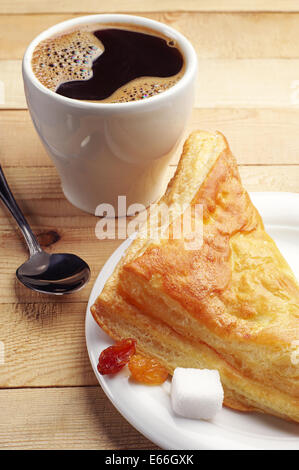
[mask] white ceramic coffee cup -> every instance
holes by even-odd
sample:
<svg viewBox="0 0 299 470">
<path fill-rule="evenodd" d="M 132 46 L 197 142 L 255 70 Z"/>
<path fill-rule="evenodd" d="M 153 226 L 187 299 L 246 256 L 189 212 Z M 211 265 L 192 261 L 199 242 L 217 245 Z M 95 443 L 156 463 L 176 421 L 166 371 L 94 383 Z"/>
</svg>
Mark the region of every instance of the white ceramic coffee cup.
<svg viewBox="0 0 299 470">
<path fill-rule="evenodd" d="M 58 24 L 43 32 L 33 40 L 26 50 L 23 60 L 23 76 L 25 92 L 29 110 L 36 129 L 47 151 L 57 168 L 61 178 L 63 191 L 67 199 L 77 207 L 91 213 L 95 213 L 96 207 L 101 203 L 112 204 L 117 212 L 118 196 L 125 195 L 127 199 L 127 207 L 138 202 L 146 207 L 161 195 L 161 183 L 170 158 L 181 136 L 192 109 L 197 71 L 197 57 L 192 45 L 182 34 L 162 23 L 141 17 L 117 14 L 101 14 L 76 18 Z M 173 87 L 158 95 L 147 99 L 125 103 L 94 103 L 67 98 L 48 89 L 40 83 L 34 74 L 31 65 L 32 53 L 39 42 L 54 35 L 86 23 L 117 23 L 144 26 L 174 39 L 182 52 L 185 60 L 185 74 Z"/>
</svg>

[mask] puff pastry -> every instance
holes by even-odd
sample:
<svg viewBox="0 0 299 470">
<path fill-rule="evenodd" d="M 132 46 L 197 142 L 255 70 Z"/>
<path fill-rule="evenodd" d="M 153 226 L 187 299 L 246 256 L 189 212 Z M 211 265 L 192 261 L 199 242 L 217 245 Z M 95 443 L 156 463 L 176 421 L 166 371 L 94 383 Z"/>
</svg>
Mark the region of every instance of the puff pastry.
<svg viewBox="0 0 299 470">
<path fill-rule="evenodd" d="M 149 223 L 145 224 L 108 281 L 91 310 L 96 322 L 115 340 L 127 337 L 136 338 L 139 351 L 156 358 L 172 373 L 176 367 L 210 368 L 219 370 L 225 394 L 224 405 L 243 411 L 260 411 L 299 422 L 299 367 L 293 359 L 294 346 L 299 339 L 299 286 L 290 268 L 265 230 L 260 216 L 242 185 L 235 160 L 223 134 L 196 131 L 186 140 L 177 170 L 156 209 L 157 214 L 162 203 L 168 205 L 173 216 L 169 228 L 171 234 L 176 224 L 182 224 L 183 207 L 199 204 L 203 207 L 203 243 L 197 250 L 186 249 L 185 235 L 178 239 L 148 236 Z"/>
</svg>

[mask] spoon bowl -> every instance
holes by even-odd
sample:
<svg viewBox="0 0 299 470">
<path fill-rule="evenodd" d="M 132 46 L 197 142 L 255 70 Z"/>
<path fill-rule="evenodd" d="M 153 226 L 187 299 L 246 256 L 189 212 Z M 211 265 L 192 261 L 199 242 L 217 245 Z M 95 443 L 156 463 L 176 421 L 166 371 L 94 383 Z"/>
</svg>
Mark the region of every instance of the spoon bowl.
<svg viewBox="0 0 299 470">
<path fill-rule="evenodd" d="M 19 281 L 27 287 L 39 292 L 58 295 L 68 294 L 79 290 L 87 283 L 90 277 L 90 269 L 86 262 L 74 254 L 63 253 L 59 254 L 49 254 L 41 250 L 33 255 L 17 269 L 16 274 Z"/>
</svg>

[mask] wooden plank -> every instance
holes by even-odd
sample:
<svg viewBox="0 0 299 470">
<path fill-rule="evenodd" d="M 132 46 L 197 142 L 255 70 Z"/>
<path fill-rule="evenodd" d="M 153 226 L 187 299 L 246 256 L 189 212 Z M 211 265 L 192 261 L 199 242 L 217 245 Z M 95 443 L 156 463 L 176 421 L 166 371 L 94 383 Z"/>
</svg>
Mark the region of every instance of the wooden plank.
<svg viewBox="0 0 299 470">
<path fill-rule="evenodd" d="M 294 0 L 225 0 L 227 1 L 219 0 L 186 0 L 182 3 L 181 0 L 154 0 L 149 1 L 131 0 L 112 0 L 99 2 L 96 0 L 87 0 L 83 2 L 79 0 L 53 0 L 50 2 L 41 2 L 37 0 L 2 0 L 0 7 L 0 14 L 39 13 L 56 13 L 60 12 L 81 13 L 124 13 L 150 11 L 210 11 L 299 11 L 298 1 Z"/>
<path fill-rule="evenodd" d="M 242 59 L 238 60 L 222 59 L 199 59 L 199 73 L 197 87 L 197 95 L 195 101 L 195 107 L 227 107 L 231 108 L 240 107 L 252 108 L 259 107 L 288 107 L 293 105 L 298 107 L 299 101 L 294 89 L 298 89 L 297 77 L 299 77 L 299 59 Z"/>
<path fill-rule="evenodd" d="M 8 60 L 6 61 L 0 61 L 0 108 L 23 109 L 27 108 L 23 86 L 22 77 L 22 66 L 20 60 L 12 61 L 14 60 Z"/>
<path fill-rule="evenodd" d="M 80 210 L 68 203 L 60 189 L 59 179 L 54 169 L 41 168 L 39 172 L 43 190 L 40 194 L 33 190 L 35 170 L 34 168 L 16 169 L 5 168 L 5 173 L 9 176 L 12 172 L 24 174 L 20 180 L 16 173 L 12 187 L 16 186 L 15 194 L 24 213 L 30 222 L 42 244 L 46 247 L 59 242 L 64 242 L 69 231 L 78 230 L 83 232 L 81 236 L 79 231 L 78 237 L 86 237 L 90 241 L 94 239 L 96 224 L 99 219 Z M 299 165 L 239 165 L 240 174 L 248 191 L 282 191 L 299 192 Z M 0 231 L 15 231 L 16 226 L 5 209 L 0 208 Z M 42 192 L 46 193 L 49 179 L 51 184 L 57 188 L 57 198 L 47 198 L 42 196 Z M 165 180 L 165 187 L 175 170 L 175 165 L 170 165 Z M 117 246 L 111 241 L 107 241 L 106 249 L 112 249 Z M 25 254 L 23 242 L 21 240 L 20 251 L 20 258 Z M 15 240 L 21 238 L 16 234 L 6 235 Z M 101 250 L 96 256 L 101 258 L 101 263 L 105 258 L 105 254 L 101 256 Z M 71 248 L 71 243 L 75 242 L 76 231 L 72 240 L 68 242 Z M 28 176 L 28 181 L 24 180 L 24 175 Z"/>
<path fill-rule="evenodd" d="M 295 107 L 290 108 L 256 109 L 224 109 L 220 108 L 214 109 L 206 108 L 194 110 L 186 131 L 185 135 L 195 129 L 218 130 L 224 133 L 237 159 L 240 164 L 299 164 L 299 110 Z M 35 184 L 41 187 L 42 183 L 39 177 L 39 167 L 52 166 L 51 162 L 38 138 L 30 119 L 28 111 L 0 111 L 0 160 L 3 166 L 18 167 L 37 166 L 33 175 Z M 173 158 L 174 163 L 179 159 L 181 148 L 179 148 Z M 51 197 L 48 191 L 42 193 L 42 197 L 47 198 Z M 73 209 L 72 216 L 76 216 L 79 212 Z M 12 185 L 15 177 L 11 172 Z M 68 205 L 67 211 L 71 210 L 72 206 Z M 14 189 L 18 191 L 17 185 L 13 185 Z"/>
<path fill-rule="evenodd" d="M 69 296 L 60 297 L 54 300 L 64 303 L 86 302 L 89 297 L 90 290 L 97 275 L 108 257 L 112 254 L 123 240 L 101 240 L 97 239 L 95 232 L 97 220 L 94 216 L 94 223 L 93 227 L 85 228 L 56 228 L 55 223 L 55 217 L 52 217 L 52 227 L 39 227 L 32 223 L 33 229 L 39 236 L 48 252 L 66 252 L 70 253 L 74 252 L 85 260 L 90 266 L 92 272 L 90 281 L 87 287 Z M 41 303 L 53 301 L 52 297 L 37 293 L 26 288 L 16 280 L 15 271 L 26 259 L 28 255 L 24 242 L 16 228 L 12 225 L 13 228 L 9 230 L 1 230 L 0 241 L 0 303 L 32 303 L 41 302 Z M 29 218 L 30 221 L 36 217 L 34 216 Z"/>
<path fill-rule="evenodd" d="M 226 137 L 233 152 L 236 157 L 239 164 L 299 164 L 299 136 L 297 131 L 299 122 L 299 110 L 295 106 L 291 108 L 278 109 L 198 109 L 194 110 L 190 124 L 189 130 L 201 129 L 216 130 L 221 131 Z"/>
<path fill-rule="evenodd" d="M 25 303 L 23 298 L 19 297 L 19 303 L 5 304 L 0 304 L 0 339 L 4 345 L 5 364 L 0 364 L 0 388 L 15 387 L 60 386 L 70 386 L 95 385 L 97 382 L 89 362 L 85 344 L 84 324 L 85 320 L 86 303 L 67 303 L 55 302 L 47 296 L 42 303 Z"/>
<path fill-rule="evenodd" d="M 50 200 L 65 199 L 61 186 L 59 176 L 54 166 L 52 165 L 48 167 L 26 167 L 4 166 L 5 174 L 16 199 L 20 199 L 21 201 L 34 200 Z M 76 213 L 84 216 L 86 221 L 93 217 L 80 210 L 75 209 Z M 169 166 L 165 177 L 165 185 L 171 176 L 171 171 Z"/>
<path fill-rule="evenodd" d="M 73 229 L 83 230 L 82 237 L 86 237 L 91 240 L 95 232 L 96 223 L 98 219 L 72 206 L 65 198 L 61 190 L 59 178 L 54 168 L 39 168 L 38 172 L 34 167 L 14 168 L 5 168 L 5 173 L 13 191 L 24 213 L 28 218 L 33 228 L 36 232 L 44 246 L 51 245 L 51 237 L 55 239 L 53 243 L 60 243 L 65 241 L 65 232 L 72 231 L 74 238 L 76 234 Z M 272 190 L 298 192 L 299 170 L 299 165 L 277 165 L 273 166 L 265 165 L 240 165 L 241 175 L 248 190 L 253 191 L 261 190 L 268 191 Z M 5 209 L 1 207 L 0 212 L 0 230 L 11 230 L 15 225 Z M 165 177 L 165 187 L 175 170 L 175 166 L 171 165 Z M 20 255 L 23 256 L 23 245 L 21 242 Z M 68 242 L 74 242 L 75 238 Z"/>
<path fill-rule="evenodd" d="M 97 219 L 92 215 L 87 214 L 71 205 L 65 198 L 60 188 L 59 178 L 54 168 L 39 168 L 37 172 L 35 168 L 25 167 L 27 168 L 5 168 L 5 172 L 15 195 L 21 207 L 44 246 L 59 242 L 55 239 L 59 238 L 64 243 L 66 233 L 74 229 L 82 230 L 82 237 L 87 237 L 89 241 L 94 238 Z M 299 166 L 291 165 L 282 165 L 272 166 L 254 165 L 246 166 L 240 165 L 241 175 L 248 190 L 253 191 L 259 190 L 270 191 L 298 191 L 299 171 Z M 16 227 L 6 210 L 0 208 L 0 230 L 10 231 Z M 8 236 L 15 240 L 20 240 L 20 261 L 25 255 L 25 249 L 20 237 L 16 233 Z M 168 170 L 165 180 L 165 186 L 176 168 L 172 165 Z M 112 248 L 116 246 L 111 242 L 106 242 L 111 244 Z M 101 256 L 99 252 L 97 258 Z"/>
<path fill-rule="evenodd" d="M 92 237 L 98 219 L 94 216 L 75 208 L 69 204 L 63 204 L 65 198 L 60 187 L 59 178 L 54 168 L 38 168 L 38 184 L 36 184 L 37 173 L 35 168 L 25 167 L 27 168 L 5 168 L 5 173 L 17 200 L 26 216 L 30 218 L 31 223 L 39 235 L 41 239 L 48 243 L 46 233 L 52 230 L 53 226 L 58 229 L 57 236 L 65 241 L 63 228 L 70 229 L 86 230 L 81 236 Z M 239 169 L 245 185 L 249 191 L 284 191 L 299 192 L 299 165 L 239 165 Z M 0 224 L 1 230 L 11 230 L 13 225 L 8 217 L 7 211 L 1 207 L 0 212 Z M 175 170 L 175 165 L 170 165 L 165 178 L 165 186 L 170 179 Z M 55 215 L 55 208 L 62 203 L 65 214 L 61 215 L 59 210 Z M 34 210 L 39 204 L 39 209 L 35 214 Z M 47 198 L 47 193 L 51 191 L 51 195 Z M 72 230 L 74 238 L 76 233 Z"/>
<path fill-rule="evenodd" d="M 103 449 L 135 450 L 140 449 L 158 449 L 155 445 L 138 433 L 116 410 L 106 397 L 100 387 L 22 390 L 0 390 L 0 449 Z"/>
<path fill-rule="evenodd" d="M 45 167 L 8 167 L 4 166 L 5 175 L 16 198 L 19 202 L 25 215 L 29 216 L 32 227 L 39 233 L 41 226 L 44 226 L 43 231 L 50 230 L 55 220 L 55 230 L 59 229 L 60 236 L 65 228 L 82 228 L 94 231 L 97 220 L 94 215 L 86 213 L 70 204 L 65 197 L 62 191 L 59 177 L 56 170 L 53 166 Z M 168 166 L 165 171 L 161 185 L 161 191 L 164 192 L 169 181 L 173 174 L 174 170 L 173 166 Z M 7 211 L 1 208 L 0 211 L 0 227 L 4 229 L 11 229 L 12 224 L 10 220 L 7 221 Z"/>
<path fill-rule="evenodd" d="M 195 107 L 215 108 L 224 107 L 232 108 L 239 107 L 253 108 L 260 107 L 280 107 L 299 106 L 298 86 L 299 80 L 299 59 L 222 59 L 199 59 L 199 70 Z M 0 83 L 3 90 L 0 106 L 3 109 L 26 109 L 27 106 L 23 89 L 20 60 L 0 60 Z"/>
<path fill-rule="evenodd" d="M 29 199 L 24 198 L 21 205 L 31 224 L 43 244 L 49 252 L 75 252 L 90 264 L 92 271 L 91 281 L 88 287 L 75 294 L 56 300 L 63 303 L 87 302 L 90 289 L 98 273 L 106 260 L 123 240 L 99 240 L 96 236 L 96 224 L 98 219 L 92 216 L 86 216 L 78 211 L 77 220 L 73 221 L 73 217 L 66 209 L 66 202 L 63 198 L 56 200 L 43 198 L 41 193 L 41 198 Z M 43 295 L 30 291 L 15 280 L 15 270 L 26 258 L 27 253 L 23 241 L 12 220 L 8 215 L 5 209 L 1 207 L 0 212 L 1 229 L 0 234 L 0 303 L 43 303 L 47 301 Z M 299 191 L 298 183 L 299 179 L 299 166 L 287 165 L 289 166 L 252 166 L 240 167 L 245 187 L 252 191 L 270 190 L 275 191 Z M 20 191 L 30 197 L 30 169 L 26 168 L 28 183 L 24 177 L 20 182 Z M 47 179 L 45 174 L 44 185 L 46 189 Z M 169 173 L 175 171 L 173 166 Z"/>
<path fill-rule="evenodd" d="M 54 167 L 39 168 L 29 167 L 24 168 L 6 167 L 4 171 L 16 198 L 23 207 L 24 201 L 30 205 L 33 200 L 38 200 L 41 204 L 43 200 L 48 204 L 50 200 L 64 199 L 60 184 L 59 178 Z M 297 165 L 240 165 L 239 169 L 246 185 L 250 179 L 250 185 L 249 190 L 269 190 L 269 181 L 266 180 L 268 176 L 276 191 L 299 191 L 299 160 Z M 79 228 L 93 228 L 97 219 L 93 216 L 78 210 L 77 214 L 82 219 L 77 226 Z M 167 182 L 170 178 L 174 170 L 171 164 L 167 173 Z M 5 218 L 6 214 L 2 210 L 0 213 L 0 219 Z M 258 174 L 262 175 L 262 181 L 259 180 Z M 9 229 L 9 226 L 5 227 L 1 224 L 1 228 Z M 65 217 L 69 216 L 67 211 Z M 25 207 L 24 213 L 28 208 Z"/>
<path fill-rule="evenodd" d="M 47 155 L 38 137 L 33 125 L 28 111 L 2 111 L 0 113 L 0 158 L 2 165 L 21 166 L 51 166 L 51 161 Z"/>
<path fill-rule="evenodd" d="M 248 191 L 276 191 L 299 192 L 299 166 L 240 166 L 239 169 L 242 180 L 245 186 Z"/>
<path fill-rule="evenodd" d="M 299 50 L 298 32 L 299 24 L 299 14 L 273 13 L 208 13 L 174 12 L 159 12 L 149 13 L 145 12 L 136 14 L 166 23 L 186 35 L 195 48 L 199 58 L 227 58 L 231 59 L 242 58 L 299 58 Z M 10 60 L 15 59 L 21 59 L 27 46 L 34 37 L 44 30 L 57 23 L 79 16 L 78 14 L 40 15 L 0 15 L 0 59 Z M 264 40 L 261 48 L 261 36 Z"/>
</svg>

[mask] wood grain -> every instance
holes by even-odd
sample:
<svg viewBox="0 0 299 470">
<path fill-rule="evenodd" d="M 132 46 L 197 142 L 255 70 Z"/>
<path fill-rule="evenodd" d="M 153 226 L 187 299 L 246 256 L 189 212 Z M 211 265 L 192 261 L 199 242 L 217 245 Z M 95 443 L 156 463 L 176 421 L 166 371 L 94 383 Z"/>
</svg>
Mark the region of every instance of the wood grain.
<svg viewBox="0 0 299 470">
<path fill-rule="evenodd" d="M 282 107 L 299 106 L 299 59 L 199 59 L 199 69 L 195 102 L 195 108 L 217 108 L 226 107 L 230 108 L 243 107 L 249 108 L 264 107 Z M 0 109 L 26 109 L 27 106 L 23 89 L 20 60 L 0 60 L 0 82 L 4 90 L 0 103 Z"/>
<path fill-rule="evenodd" d="M 198 129 L 215 130 L 222 131 L 227 138 L 232 150 L 240 164 L 299 164 L 299 110 L 295 107 L 290 108 L 256 109 L 230 109 L 220 108 L 214 109 L 208 108 L 194 109 L 186 131 L 185 136 L 192 130 Z M 39 176 L 39 167 L 52 166 L 51 161 L 40 142 L 29 116 L 28 110 L 19 111 L 9 110 L 0 112 L 0 160 L 3 166 L 18 167 L 36 166 L 33 176 L 36 189 L 32 186 L 32 191 L 43 189 L 42 181 Z M 73 216 L 79 213 L 70 204 L 66 212 L 70 211 Z M 180 146 L 173 158 L 173 162 L 178 161 L 181 150 Z M 43 192 L 41 197 L 52 198 L 52 190 L 47 193 Z M 13 182 L 14 175 L 12 171 L 11 178 Z M 18 191 L 17 185 L 13 188 Z"/>
<path fill-rule="evenodd" d="M 199 59 L 199 68 L 197 88 L 197 95 L 195 101 L 195 107 L 227 107 L 231 108 L 240 107 L 252 108 L 259 107 L 283 107 L 298 106 L 299 99 L 294 90 L 298 90 L 299 64 L 299 59 L 242 59 L 238 60 L 224 59 Z"/>
<path fill-rule="evenodd" d="M 22 76 L 22 65 L 20 60 L 9 60 L 5 61 L 0 61 L 0 108 L 6 109 L 7 108 L 16 109 L 20 109 L 27 108 L 23 87 Z"/>
<path fill-rule="evenodd" d="M 2 0 L 0 6 L 0 14 L 39 13 L 56 13 L 69 12 L 90 13 L 94 12 L 101 13 L 112 13 L 110 12 L 126 13 L 148 11 L 192 11 L 196 12 L 205 11 L 243 11 L 247 12 L 254 11 L 265 11 L 278 12 L 283 11 L 294 12 L 299 11 L 298 0 L 208 0 L 186 0 L 183 2 L 180 0 L 153 0 L 149 1 L 131 0 L 113 0 L 98 2 L 98 0 L 87 0 L 83 2 L 79 0 L 53 0 L 50 2 L 35 0 Z"/>
<path fill-rule="evenodd" d="M 299 58 L 299 50 L 298 34 L 299 24 L 299 14 L 275 13 L 201 13 L 185 12 L 147 12 L 135 13 L 167 24 L 184 34 L 192 43 L 199 58 L 220 58 L 237 59 L 260 58 Z M 29 15 L 0 15 L 0 59 L 21 59 L 27 46 L 35 36 L 44 30 L 63 21 L 80 16 L 79 14 L 50 14 L 40 15 L 33 14 Z M 263 47 L 261 47 L 261 38 L 263 38 Z"/>
<path fill-rule="evenodd" d="M 83 257 L 90 265 L 92 269 L 91 285 L 106 260 L 121 242 L 121 240 L 98 240 L 95 233 L 97 218 L 90 216 L 79 215 L 75 223 L 72 216 L 66 210 L 66 203 L 62 195 L 57 199 L 51 199 L 43 198 L 41 193 L 40 198 L 30 194 L 31 188 L 30 178 L 31 169 L 27 167 L 24 171 L 28 177 L 27 181 L 23 176 L 19 180 L 19 191 L 24 195 L 21 204 L 35 232 L 48 243 L 49 236 L 48 231 L 54 231 L 58 239 L 52 244 L 48 244 L 47 248 L 48 252 L 71 252 L 75 250 L 78 255 Z M 24 243 L 13 222 L 7 216 L 7 212 L 1 207 L 0 212 L 1 216 L 0 245 L 0 303 L 34 303 L 47 302 L 43 295 L 30 291 L 17 282 L 15 278 L 15 269 L 23 262 L 26 255 Z M 240 168 L 244 183 L 250 190 L 299 191 L 298 183 L 299 166 L 241 166 Z M 84 289 L 78 293 L 58 299 L 57 302 L 68 303 L 88 301 L 89 289 Z M 43 190 L 47 193 L 47 177 L 53 182 L 53 175 L 49 176 L 49 168 L 44 172 L 40 169 L 40 175 L 44 182 Z M 59 181 L 57 177 L 56 182 L 58 194 Z M 174 171 L 173 167 L 170 172 Z"/>
<path fill-rule="evenodd" d="M 99 386 L 95 387 L 78 388 L 40 389 L 0 390 L 0 449 L 109 449 L 156 449 L 158 448 L 136 431 L 116 410 L 109 401 Z"/>
<path fill-rule="evenodd" d="M 299 110 L 295 107 L 281 108 L 264 109 L 260 108 L 250 109 L 239 108 L 235 109 L 196 109 L 193 113 L 188 130 L 202 129 L 217 130 L 223 133 L 226 137 L 233 152 L 236 157 L 239 164 L 260 165 L 265 164 L 269 165 L 274 164 L 299 164 L 299 136 L 297 131 L 299 122 Z"/>
<path fill-rule="evenodd" d="M 12 167 L 4 168 L 7 179 L 9 180 L 15 196 L 21 206 L 26 200 L 26 207 L 24 204 L 24 212 L 28 211 L 28 207 L 34 200 L 38 200 L 42 204 L 43 200 L 48 204 L 50 200 L 64 200 L 65 198 L 62 192 L 59 178 L 54 167 L 40 167 L 37 172 L 35 167 L 18 168 Z M 271 190 L 272 184 L 276 191 L 286 191 L 288 187 L 290 191 L 299 192 L 299 165 L 239 165 L 242 181 L 249 191 L 267 190 Z M 95 224 L 98 219 L 92 215 L 86 214 L 78 209 L 78 216 L 80 216 L 76 222 L 76 226 L 80 229 L 85 229 L 94 228 Z M 0 213 L 1 229 L 10 229 L 12 224 L 6 226 L 4 221 L 7 217 L 6 211 L 1 208 Z M 175 169 L 175 165 L 170 165 L 168 173 L 168 182 Z M 66 211 L 65 217 L 72 217 L 74 216 Z M 37 220 L 33 220 L 33 223 L 39 224 Z M 75 228 L 75 225 L 68 227 Z M 64 235 L 60 234 L 61 238 Z"/>
<path fill-rule="evenodd" d="M 94 217 L 93 227 L 71 228 L 56 228 L 55 223 L 55 217 L 52 216 L 52 227 L 43 227 L 32 223 L 33 230 L 38 234 L 42 236 L 52 230 L 60 237 L 59 240 L 47 247 L 47 252 L 66 252 L 70 253 L 74 252 L 85 260 L 90 266 L 92 271 L 91 275 L 91 279 L 88 287 L 75 293 L 70 296 L 59 297 L 54 301 L 65 303 L 70 303 L 83 302 L 88 300 L 90 289 L 104 263 L 122 241 L 120 240 L 98 240 L 95 235 L 96 221 Z M 14 229 L 0 231 L 0 294 L 1 298 L 0 303 L 34 303 L 38 302 L 45 303 L 53 301 L 52 297 L 37 293 L 26 288 L 15 279 L 15 269 L 23 263 L 28 255 L 23 241 L 18 231 Z"/>
<path fill-rule="evenodd" d="M 69 386 L 96 385 L 97 381 L 90 365 L 86 349 L 84 330 L 86 303 L 73 303 L 55 302 L 49 298 L 40 302 L 27 302 L 21 297 L 16 303 L 0 304 L 0 340 L 4 343 L 5 353 L 5 364 L 0 365 L 0 388 L 18 387 Z"/>
</svg>

